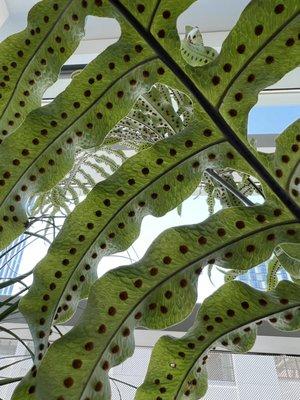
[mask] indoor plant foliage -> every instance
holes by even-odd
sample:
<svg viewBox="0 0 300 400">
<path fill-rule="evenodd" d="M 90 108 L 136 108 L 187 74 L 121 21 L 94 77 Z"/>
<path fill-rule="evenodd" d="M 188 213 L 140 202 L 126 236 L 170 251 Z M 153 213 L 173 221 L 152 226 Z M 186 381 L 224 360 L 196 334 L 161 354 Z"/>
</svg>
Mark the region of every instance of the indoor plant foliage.
<svg viewBox="0 0 300 400">
<path fill-rule="evenodd" d="M 35 346 L 34 366 L 16 389 L 13 399 L 70 400 L 110 398 L 108 369 L 129 357 L 134 349 L 133 328 L 140 326 L 155 329 L 165 328 L 182 320 L 193 310 L 197 296 L 197 282 L 204 266 L 214 264 L 230 270 L 246 270 L 270 258 L 275 250 L 295 282 L 281 282 L 272 292 L 261 293 L 239 282 L 228 282 L 202 304 L 194 325 L 181 340 L 163 337 L 155 347 L 145 382 L 135 395 L 137 399 L 165 400 L 202 397 L 206 387 L 205 361 L 210 348 L 219 345 L 247 352 L 255 341 L 255 322 L 267 319 L 281 330 L 300 329 L 299 265 L 299 217 L 298 174 L 300 134 L 299 121 L 287 128 L 277 140 L 274 154 L 263 154 L 250 145 L 247 138 L 247 119 L 260 91 L 275 82 L 299 64 L 300 3 L 296 0 L 252 0 L 225 41 L 220 54 L 212 61 L 198 67 L 189 65 L 181 54 L 176 22 L 178 16 L 194 1 L 156 0 L 143 1 L 123 0 L 44 0 L 36 5 L 29 15 L 28 28 L 1 43 L 1 66 L 4 76 L 1 83 L 0 238 L 2 249 L 23 232 L 27 224 L 28 200 L 33 196 L 51 189 L 71 170 L 77 150 L 99 147 L 109 133 L 131 110 L 138 98 L 158 82 L 179 90 L 193 102 L 193 114 L 182 131 L 156 143 L 127 160 L 115 173 L 96 185 L 82 202 L 70 214 L 45 258 L 36 266 L 32 285 L 19 306 L 30 327 Z M 198 186 L 203 173 L 208 169 L 235 170 L 259 180 L 266 199 L 263 205 L 247 204 L 226 208 L 199 224 L 170 229 L 159 236 L 138 263 L 111 271 L 97 281 L 96 266 L 102 257 L 128 248 L 138 236 L 141 222 L 145 215 L 160 216 L 181 204 Z M 117 18 L 122 30 L 121 39 L 102 53 L 74 78 L 70 86 L 49 105 L 37 109 L 43 92 L 56 78 L 61 66 L 75 49 L 83 33 L 84 20 L 87 15 Z M 73 315 L 80 299 L 89 296 L 87 307 L 77 326 L 46 350 L 52 325 L 65 321 Z"/>
<path fill-rule="evenodd" d="M 151 88 L 150 92 L 144 94 L 137 100 L 129 114 L 124 117 L 110 132 L 98 148 L 80 149 L 76 152 L 75 161 L 69 174 L 54 187 L 43 193 L 32 197 L 33 209 L 30 213 L 41 214 L 50 213 L 54 215 L 59 212 L 66 214 L 70 213 L 69 203 L 78 204 L 80 200 L 85 195 L 100 181 L 106 178 L 118 169 L 127 157 L 124 151 L 115 147 L 120 145 L 135 151 L 139 151 L 165 138 L 180 132 L 188 123 L 192 114 L 192 104 L 188 97 L 179 92 L 164 85 L 157 84 Z"/>
</svg>

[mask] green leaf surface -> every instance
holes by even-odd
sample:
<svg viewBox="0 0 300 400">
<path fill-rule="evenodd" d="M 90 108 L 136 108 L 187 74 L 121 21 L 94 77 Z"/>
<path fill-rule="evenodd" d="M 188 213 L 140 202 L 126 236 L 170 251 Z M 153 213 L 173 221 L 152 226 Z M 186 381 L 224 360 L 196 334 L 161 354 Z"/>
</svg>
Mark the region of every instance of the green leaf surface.
<svg viewBox="0 0 300 400">
<path fill-rule="evenodd" d="M 86 296 L 92 282 L 97 278 L 96 269 L 100 258 L 128 248 L 138 236 L 140 224 L 144 216 L 149 214 L 160 216 L 174 208 L 193 192 L 199 183 L 207 157 L 222 148 L 224 156 L 211 162 L 216 166 L 221 162 L 241 169 L 243 165 L 237 156 L 227 157 L 227 146 L 217 133 L 209 137 L 199 134 L 202 125 L 197 124 L 180 134 L 158 143 L 151 148 L 140 153 L 125 162 L 118 172 L 96 186 L 87 197 L 70 215 L 57 238 L 50 248 L 46 257 L 39 263 L 34 272 L 34 281 L 28 294 L 22 299 L 20 308 L 31 328 L 38 354 L 39 345 L 46 346 L 50 329 L 54 320 L 60 322 L 69 318 L 76 308 L 79 299 Z M 42 328 L 44 334 L 40 337 L 39 333 Z"/>
<path fill-rule="evenodd" d="M 44 91 L 55 82 L 62 66 L 75 50 L 83 36 L 85 19 L 89 13 L 100 14 L 100 8 L 82 7 L 81 0 L 61 0 L 56 2 L 52 0 L 45 0 L 35 5 L 29 13 L 27 26 L 25 30 L 11 36 L 2 42 L 0 46 L 0 65 L 2 72 L 0 87 L 0 142 L 19 127 L 29 112 L 41 105 L 41 101 Z"/>
<path fill-rule="evenodd" d="M 275 173 L 268 171 L 268 157 L 255 151 L 249 144 L 245 136 L 245 123 L 248 113 L 257 100 L 257 95 L 260 90 L 279 79 L 278 72 L 283 64 L 285 73 L 297 66 L 300 60 L 297 37 L 300 19 L 299 14 L 300 6 L 296 0 L 287 1 L 283 8 L 285 11 L 284 16 L 280 18 L 281 23 L 276 35 L 270 34 L 269 39 L 264 41 L 259 53 L 257 45 L 250 46 L 247 52 L 248 63 L 243 55 L 237 64 L 236 77 L 243 75 L 246 66 L 261 74 L 261 79 L 256 79 L 248 91 L 242 98 L 244 120 L 240 122 L 239 113 L 235 110 L 225 113 L 214 102 L 214 96 L 218 92 L 215 87 L 220 84 L 220 76 L 209 78 L 215 66 L 220 67 L 219 57 L 212 63 L 204 67 L 194 68 L 187 66 L 184 61 L 177 57 L 177 50 L 174 39 L 177 35 L 175 31 L 162 29 L 162 18 L 154 19 L 150 32 L 142 26 L 127 7 L 118 0 L 111 0 L 111 2 L 135 28 L 149 45 L 171 70 L 178 79 L 181 86 L 180 90 L 185 91 L 192 99 L 199 110 L 207 113 L 233 147 L 239 151 L 242 156 L 246 158 L 255 171 L 287 206 L 291 210 L 299 216 L 300 212 L 293 200 L 287 198 L 286 194 L 274 177 Z M 261 14 L 261 4 L 260 0 L 254 0 L 247 8 L 228 39 L 230 46 L 234 43 L 238 29 L 243 28 L 246 17 L 253 23 L 253 16 Z M 263 52 L 273 47 L 280 53 L 280 65 L 274 68 L 273 62 L 266 61 L 261 65 Z M 282 44 L 282 36 L 288 34 L 296 37 L 293 42 L 293 46 L 286 46 Z M 272 10 L 275 15 L 281 14 L 274 10 L 274 0 L 268 0 L 263 8 L 263 12 Z M 173 3 L 169 2 L 160 2 L 157 9 L 158 16 L 167 3 Z M 236 84 L 236 78 L 230 81 L 230 88 Z M 272 67 L 265 72 L 265 64 Z M 274 24 L 271 24 L 270 29 L 274 29 Z M 229 48 L 224 53 L 230 53 Z M 239 101 L 230 99 L 235 103 Z"/>
<path fill-rule="evenodd" d="M 267 290 L 269 291 L 274 290 L 278 283 L 278 278 L 277 274 L 281 266 L 277 258 L 275 257 L 268 262 L 267 271 Z"/>
<path fill-rule="evenodd" d="M 195 67 L 207 64 L 216 58 L 217 54 L 216 50 L 210 47 L 204 46 L 203 39 L 200 31 L 198 27 L 194 28 L 190 26 L 186 26 L 185 38 L 181 42 L 181 52 L 182 56 L 188 64 Z"/>
<path fill-rule="evenodd" d="M 0 181 L 1 188 L 0 203 L 0 213 L 1 217 L 7 216 L 1 224 L 1 242 L 2 248 L 24 229 L 24 224 L 27 220 L 26 211 L 26 204 L 31 196 L 39 192 L 47 190 L 57 183 L 72 167 L 74 160 L 74 153 L 77 145 L 83 140 L 91 146 L 99 145 L 103 141 L 105 136 L 124 114 L 129 111 L 135 99 L 140 95 L 139 84 L 133 84 L 133 76 L 141 75 L 146 67 L 152 77 L 147 78 L 150 86 L 156 78 L 159 65 L 150 54 L 146 60 L 138 53 L 133 54 L 132 47 L 128 42 L 128 38 L 122 40 L 107 52 L 103 53 L 75 78 L 63 94 L 57 97 L 55 101 L 49 105 L 32 112 L 20 128 L 7 138 L 1 146 L 3 156 L 0 162 L 0 174 L 4 177 Z M 119 60 L 127 52 L 132 54 L 132 61 L 127 62 Z M 110 71 L 110 63 L 119 66 Z M 31 131 L 31 135 L 25 135 L 27 131 Z M 79 100 L 72 103 L 73 98 Z M 88 83 L 91 78 L 94 83 Z M 125 96 L 117 95 L 122 92 Z M 99 72 L 103 70 L 103 77 Z"/>
<path fill-rule="evenodd" d="M 237 266 L 245 269 L 269 259 L 275 245 L 288 239 L 297 243 L 300 235 L 295 229 L 297 225 L 294 220 L 290 220 L 288 215 L 274 216 L 274 208 L 270 205 L 245 208 L 231 208 L 221 211 L 199 225 L 171 228 L 156 239 L 144 257 L 131 267 L 124 267 L 111 271 L 97 281 L 91 290 L 87 307 L 78 325 L 72 331 L 52 345 L 46 354 L 37 375 L 38 379 L 37 393 L 41 400 L 50 400 L 62 396 L 74 399 L 89 397 L 108 399 L 110 391 L 107 374 L 109 367 L 119 363 L 132 354 L 134 345 L 132 333 L 136 325 L 154 329 L 162 329 L 178 322 L 191 312 L 196 300 L 198 276 L 204 266 L 211 263 L 224 265 Z M 74 360 L 80 360 L 84 368 L 74 368 Z M 264 223 L 260 222 L 260 214 L 267 218 Z M 100 368 L 106 361 L 108 366 L 104 371 Z M 100 388 L 99 393 L 95 393 L 95 387 Z M 242 257 L 243 264 L 239 265 Z"/>
<path fill-rule="evenodd" d="M 152 144 L 157 141 L 180 132 L 183 128 L 189 124 L 193 111 L 191 100 L 185 95 L 164 85 L 156 84 L 149 92 L 144 94 L 138 99 L 130 113 L 118 123 L 116 127 L 107 136 L 106 140 L 115 139 L 127 146 L 134 145 L 138 148 L 144 144 Z"/>
<path fill-rule="evenodd" d="M 78 205 L 96 184 L 100 181 L 106 178 L 118 169 L 121 162 L 127 158 L 121 150 L 107 149 L 102 149 L 100 146 L 100 149 L 80 150 L 76 154 L 74 164 L 69 174 L 53 188 L 32 199 L 32 204 L 30 204 L 30 214 L 41 215 L 45 215 L 66 214 L 66 207 L 71 204 Z M 71 211 L 68 208 L 68 213 Z"/>
<path fill-rule="evenodd" d="M 239 199 L 231 192 L 219 182 L 209 175 L 208 170 L 203 176 L 202 185 L 204 185 L 204 189 L 207 194 L 207 202 L 209 210 L 209 215 L 213 214 L 215 210 L 215 203 L 216 199 L 220 201 L 220 205 L 224 208 L 241 205 L 245 204 Z M 237 192 L 242 192 L 238 186 L 236 179 L 233 175 L 234 173 L 236 176 L 236 172 L 224 170 L 218 170 L 217 173 L 219 177 L 221 177 L 224 182 L 229 184 Z"/>
<path fill-rule="evenodd" d="M 253 345 L 253 335 L 256 329 L 255 323 L 265 319 L 269 321 L 274 326 L 282 330 L 300 329 L 300 294 L 298 286 L 283 280 L 274 291 L 266 293 L 256 290 L 241 282 L 231 282 L 226 284 L 204 301 L 199 311 L 194 324 L 190 329 L 180 340 L 167 336 L 160 338 L 153 351 L 145 382 L 138 390 L 135 399 L 140 400 L 177 400 L 186 399 L 199 400 L 199 392 L 203 385 L 203 375 L 209 350 L 213 347 L 219 346 L 230 347 L 235 349 L 239 347 L 244 351 Z M 250 337 L 249 342 L 244 338 Z"/>
</svg>

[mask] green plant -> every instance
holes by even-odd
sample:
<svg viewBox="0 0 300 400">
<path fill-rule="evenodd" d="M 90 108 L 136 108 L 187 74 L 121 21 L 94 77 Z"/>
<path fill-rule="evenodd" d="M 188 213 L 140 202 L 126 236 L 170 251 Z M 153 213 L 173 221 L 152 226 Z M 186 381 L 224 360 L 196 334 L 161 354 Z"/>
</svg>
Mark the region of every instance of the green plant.
<svg viewBox="0 0 300 400">
<path fill-rule="evenodd" d="M 45 0 L 35 6 L 29 17 L 29 28 L 2 43 L 2 68 L 7 74 L 2 86 L 5 113 L 13 110 L 5 104 L 14 104 L 12 119 L 3 118 L 0 170 L 1 199 L 0 214 L 2 219 L 0 236 L 2 249 L 24 231 L 28 218 L 26 206 L 29 198 L 53 188 L 71 169 L 77 149 L 98 148 L 117 123 L 129 113 L 139 96 L 158 82 L 184 93 L 193 102 L 193 114 L 183 131 L 158 142 L 129 159 L 111 176 L 97 184 L 69 216 L 46 256 L 35 268 L 34 281 L 19 307 L 30 327 L 35 346 L 34 366 L 16 389 L 13 399 L 78 400 L 110 397 L 108 370 L 132 354 L 134 347 L 133 331 L 136 326 L 161 329 L 181 321 L 191 312 L 195 304 L 198 278 L 206 265 L 215 264 L 227 269 L 246 270 L 270 258 L 276 248 L 282 249 L 283 267 L 294 259 L 292 275 L 298 279 L 299 205 L 298 187 L 299 141 L 299 120 L 287 128 L 277 140 L 275 154 L 261 154 L 247 140 L 247 119 L 260 91 L 275 82 L 299 64 L 299 2 L 295 0 L 252 0 L 224 43 L 220 54 L 212 61 L 200 67 L 192 67 L 182 58 L 176 26 L 177 17 L 194 1 L 152 0 L 147 2 L 127 0 L 67 0 L 59 2 Z M 155 348 L 145 383 L 137 392 L 137 399 L 164 399 L 199 398 L 205 390 L 205 371 L 198 369 L 206 353 L 219 339 L 241 350 L 248 350 L 254 340 L 253 321 L 268 318 L 281 329 L 299 329 L 299 288 L 296 283 L 284 282 L 271 293 L 260 293 L 238 282 L 230 282 L 203 303 L 195 324 L 182 340 L 162 338 Z M 113 270 L 97 281 L 96 267 L 100 258 L 128 248 L 138 236 L 142 218 L 149 214 L 159 216 L 176 207 L 196 190 L 206 170 L 234 171 L 257 180 L 266 199 L 263 205 L 252 205 L 244 195 L 242 205 L 227 208 L 213 215 L 201 224 L 170 229 L 155 240 L 143 259 L 133 265 Z M 56 76 L 65 56 L 74 50 L 87 14 L 117 18 L 122 30 L 121 39 L 101 54 L 74 78 L 70 86 L 49 105 L 32 111 L 51 77 Z M 79 300 L 89 295 L 87 309 L 77 326 L 46 350 L 52 325 L 65 321 L 73 315 Z"/>
<path fill-rule="evenodd" d="M 58 213 L 66 215 L 70 213 L 70 205 L 77 205 L 98 182 L 106 178 L 118 169 L 127 157 L 124 151 L 116 146 L 139 151 L 160 140 L 180 132 L 188 123 L 192 114 L 192 103 L 185 95 L 164 85 L 157 84 L 151 88 L 150 92 L 141 95 L 128 115 L 119 122 L 110 132 L 103 143 L 97 148 L 76 151 L 74 164 L 69 174 L 53 188 L 34 197 L 30 203 L 31 209 L 29 213 L 34 215 L 47 214 L 55 215 Z"/>
</svg>

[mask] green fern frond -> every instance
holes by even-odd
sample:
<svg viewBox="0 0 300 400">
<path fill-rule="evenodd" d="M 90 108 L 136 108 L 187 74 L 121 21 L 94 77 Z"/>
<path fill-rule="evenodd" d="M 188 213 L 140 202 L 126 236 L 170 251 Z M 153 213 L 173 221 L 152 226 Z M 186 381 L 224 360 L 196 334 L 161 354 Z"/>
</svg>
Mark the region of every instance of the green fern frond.
<svg viewBox="0 0 300 400">
<path fill-rule="evenodd" d="M 63 209 L 64 213 L 69 209 L 66 203 L 78 204 L 95 184 L 117 171 L 121 164 L 128 158 L 123 150 L 115 147 L 120 146 L 131 149 L 135 152 L 141 151 L 158 141 L 180 132 L 189 122 L 192 115 L 192 104 L 189 98 L 182 93 L 165 85 L 156 84 L 149 93 L 142 95 L 136 102 L 132 110 L 111 130 L 101 147 L 87 150 L 77 149 L 75 157 L 75 162 L 71 171 L 57 186 L 45 193 L 40 194 L 31 210 L 34 215 L 41 213 L 45 204 L 53 202 L 52 214 L 57 210 Z"/>
<path fill-rule="evenodd" d="M 267 290 L 270 291 L 274 290 L 276 287 L 278 283 L 278 278 L 277 274 L 279 271 L 281 267 L 281 266 L 278 259 L 275 257 L 270 260 L 269 260 L 267 268 L 268 271 L 267 276 Z"/>
<path fill-rule="evenodd" d="M 85 150 L 78 150 L 76 154 L 74 166 L 68 175 L 57 185 L 47 192 L 42 193 L 37 198 L 33 200 L 33 206 L 31 206 L 30 211 L 34 216 L 45 212 L 45 206 L 52 216 L 61 213 L 68 215 L 71 209 L 69 205 L 75 205 L 79 204 L 96 184 L 110 175 L 117 170 L 122 163 L 127 159 L 126 155 L 123 150 L 110 148 L 106 147 L 99 150 L 95 149 Z"/>
</svg>

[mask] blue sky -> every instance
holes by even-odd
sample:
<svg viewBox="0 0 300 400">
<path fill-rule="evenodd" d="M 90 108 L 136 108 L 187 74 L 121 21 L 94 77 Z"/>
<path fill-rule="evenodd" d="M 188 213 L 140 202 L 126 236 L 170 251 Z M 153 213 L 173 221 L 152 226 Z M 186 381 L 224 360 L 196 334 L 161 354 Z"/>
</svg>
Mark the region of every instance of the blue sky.
<svg viewBox="0 0 300 400">
<path fill-rule="evenodd" d="M 280 133 L 288 126 L 297 119 L 300 118 L 300 105 L 286 106 L 281 106 L 257 106 L 252 109 L 249 116 L 248 127 L 248 134 L 276 134 Z"/>
</svg>

